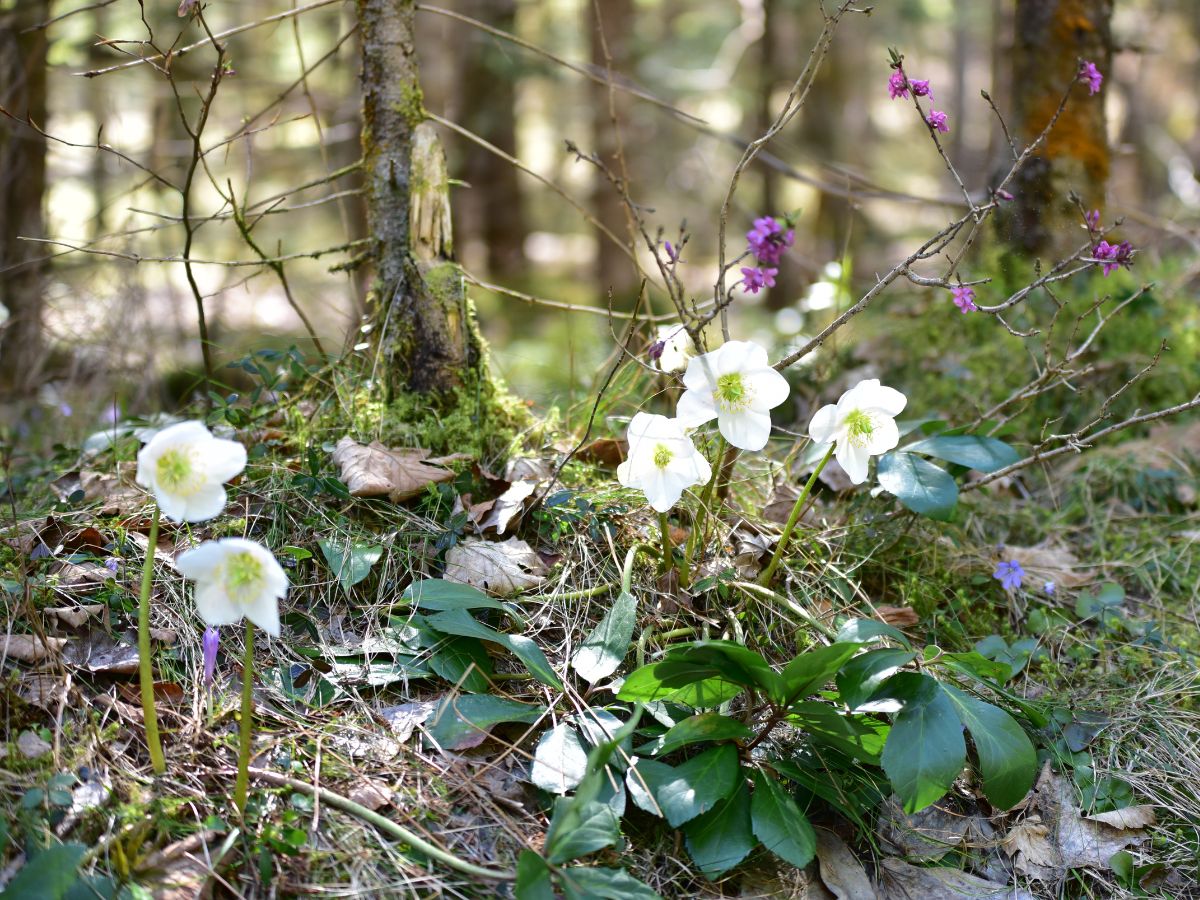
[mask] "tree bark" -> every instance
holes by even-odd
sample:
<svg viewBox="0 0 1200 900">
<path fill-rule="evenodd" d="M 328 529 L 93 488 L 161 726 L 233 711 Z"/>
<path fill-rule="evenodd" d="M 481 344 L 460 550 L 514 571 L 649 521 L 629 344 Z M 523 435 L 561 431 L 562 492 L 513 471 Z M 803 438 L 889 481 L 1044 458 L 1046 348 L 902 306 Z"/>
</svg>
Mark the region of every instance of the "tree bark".
<svg viewBox="0 0 1200 900">
<path fill-rule="evenodd" d="M 452 262 L 448 189 L 444 155 L 430 124 L 426 124 L 413 41 L 414 0 L 358 0 L 362 46 L 362 135 L 365 198 L 369 233 L 376 239 L 373 256 L 375 277 L 369 297 L 374 325 L 374 345 L 383 368 L 388 399 L 403 393 L 425 395 L 432 410 L 445 409 L 455 401 L 455 392 L 484 375 L 483 354 L 460 269 Z"/>
<path fill-rule="evenodd" d="M 1089 209 L 1103 206 L 1110 161 L 1104 114 L 1105 85 L 1094 98 L 1079 84 L 1041 149 L 1029 160 L 1011 189 L 1016 199 L 998 220 L 1002 236 L 1013 249 L 1031 254 L 1055 254 L 1079 243 L 1079 213 L 1068 197 L 1073 190 Z M 1107 78 L 1111 75 L 1112 46 L 1111 27 L 1113 0 L 1016 0 L 1014 44 L 1012 58 L 1013 115 L 1011 125 L 1016 140 L 1023 146 L 1031 143 L 1052 119 L 1066 87 L 1077 73 L 1081 60 L 1093 61 Z"/>
<path fill-rule="evenodd" d="M 9 316 L 7 324 L 0 326 L 0 395 L 20 395 L 36 384 L 43 364 L 43 311 L 44 249 L 39 245 L 19 238 L 43 235 L 42 203 L 45 184 L 46 140 L 32 128 L 6 118 L 0 118 L 0 303 Z M 44 30 L 24 30 L 48 18 L 48 0 L 30 0 L 0 14 L 0 104 L 18 118 L 30 120 L 43 129 L 46 124 L 46 34 Z"/>
</svg>

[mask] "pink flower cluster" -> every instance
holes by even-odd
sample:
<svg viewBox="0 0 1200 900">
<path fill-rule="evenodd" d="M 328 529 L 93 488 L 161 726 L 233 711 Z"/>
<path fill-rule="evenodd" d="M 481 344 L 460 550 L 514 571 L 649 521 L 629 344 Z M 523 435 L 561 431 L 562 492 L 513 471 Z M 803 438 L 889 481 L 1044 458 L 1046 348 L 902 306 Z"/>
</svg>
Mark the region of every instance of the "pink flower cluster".
<svg viewBox="0 0 1200 900">
<path fill-rule="evenodd" d="M 1127 240 L 1115 245 L 1110 244 L 1105 240 L 1100 240 L 1093 249 L 1092 253 L 1093 259 L 1101 261 L 1103 276 L 1107 277 L 1114 271 L 1122 266 L 1128 268 L 1132 265 L 1133 247 Z"/>
<path fill-rule="evenodd" d="M 773 287 L 784 252 L 794 244 L 795 231 L 775 217 L 765 216 L 755 220 L 752 228 L 746 235 L 750 251 L 760 265 L 755 267 L 741 267 L 743 278 L 741 283 L 746 291 L 755 294 L 765 287 Z"/>
<path fill-rule="evenodd" d="M 932 102 L 933 94 L 930 81 L 923 79 L 909 79 L 903 69 L 895 63 L 895 69 L 888 79 L 888 90 L 890 99 L 907 98 L 910 92 L 915 97 L 928 97 Z M 948 119 L 946 112 L 936 110 L 931 110 L 925 119 L 929 127 L 943 133 L 949 132 Z"/>
</svg>

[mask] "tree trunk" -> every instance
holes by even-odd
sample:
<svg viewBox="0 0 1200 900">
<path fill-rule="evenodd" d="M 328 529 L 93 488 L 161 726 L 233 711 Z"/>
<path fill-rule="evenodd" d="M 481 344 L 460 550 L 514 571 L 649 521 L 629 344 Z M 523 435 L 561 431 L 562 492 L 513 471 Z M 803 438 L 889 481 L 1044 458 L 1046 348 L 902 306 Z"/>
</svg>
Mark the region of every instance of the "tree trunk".
<svg viewBox="0 0 1200 900">
<path fill-rule="evenodd" d="M 42 203 L 45 180 L 46 141 L 34 130 L 11 119 L 0 118 L 0 311 L 0 319 L 7 311 L 8 323 L 0 327 L 0 395 L 20 395 L 37 383 L 43 360 L 42 312 L 43 306 L 44 247 L 18 238 L 43 235 Z M 49 17 L 47 0 L 31 0 L 17 4 L 14 9 L 0 12 L 0 104 L 18 118 L 32 120 L 39 128 L 46 126 L 46 33 L 43 29 L 24 31 Z"/>
<path fill-rule="evenodd" d="M 1110 161 L 1104 114 L 1105 86 L 1097 96 L 1090 98 L 1084 85 L 1077 85 L 1065 110 L 1038 152 L 1033 156 L 1010 188 L 1016 199 L 998 220 L 1003 238 L 1016 250 L 1031 254 L 1057 254 L 1079 243 L 1079 214 L 1068 195 L 1074 190 L 1088 209 L 1103 206 Z M 1012 57 L 1013 113 L 1011 126 L 1015 139 L 1023 146 L 1032 142 L 1051 120 L 1069 82 L 1077 73 L 1081 60 L 1094 61 L 1106 78 L 1110 77 L 1112 53 L 1111 20 L 1114 0 L 1016 0 L 1014 47 Z"/>
<path fill-rule="evenodd" d="M 630 75 L 633 61 L 632 45 L 635 14 L 633 0 L 586 0 L 592 62 L 598 72 L 605 73 L 608 65 L 604 50 L 606 42 L 614 78 Z M 628 129 L 632 103 L 628 94 L 617 91 L 611 93 L 607 85 L 589 81 L 589 88 L 595 152 L 613 174 L 620 178 L 621 170 L 618 156 L 618 136 L 612 120 L 614 113 L 623 130 Z M 607 235 L 597 229 L 596 278 L 602 289 L 601 298 L 604 303 L 611 289 L 616 308 L 628 308 L 639 286 L 638 274 L 631 260 Z M 625 207 L 618 193 L 608 179 L 597 173 L 592 198 L 596 219 L 628 244 L 629 229 Z"/>
<path fill-rule="evenodd" d="M 459 389 L 480 385 L 485 361 L 461 273 L 451 259 L 450 213 L 444 154 L 424 113 L 413 40 L 414 0 L 358 0 L 362 43 L 362 134 L 365 197 L 369 232 L 376 240 L 373 256 L 375 276 L 370 298 L 374 323 L 374 345 L 384 372 L 388 400 L 404 393 L 424 396 L 432 412 L 452 407 Z"/>
</svg>

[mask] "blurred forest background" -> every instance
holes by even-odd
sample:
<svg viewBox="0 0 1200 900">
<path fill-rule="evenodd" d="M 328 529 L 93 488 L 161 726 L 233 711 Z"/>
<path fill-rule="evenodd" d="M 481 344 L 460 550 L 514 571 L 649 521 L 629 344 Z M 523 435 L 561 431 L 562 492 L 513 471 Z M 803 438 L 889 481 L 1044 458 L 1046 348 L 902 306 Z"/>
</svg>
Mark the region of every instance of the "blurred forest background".
<svg viewBox="0 0 1200 900">
<path fill-rule="evenodd" d="M 209 44 L 172 59 L 173 86 L 156 65 L 135 64 L 149 29 L 158 47 L 187 46 L 205 37 L 194 19 L 178 17 L 174 3 L 127 0 L 0 0 L 0 138 L 1 300 L 10 308 L 32 292 L 42 304 L 40 327 L 10 317 L 0 347 L 9 422 L 27 433 L 50 420 L 57 440 L 79 439 L 111 415 L 144 414 L 188 396 L 201 366 L 195 305 L 181 254 L 188 240 L 218 367 L 263 347 L 316 349 L 296 309 L 306 315 L 327 354 L 355 353 L 363 347 L 365 276 L 354 264 L 366 238 L 355 164 L 361 153 L 357 12 L 351 2 L 276 0 L 207 3 L 203 17 L 225 46 L 226 71 L 199 142 L 206 152 L 190 193 L 192 227 L 181 222 L 181 194 L 195 144 L 179 112 L 194 120 L 217 56 Z M 627 256 L 578 210 L 619 235 L 627 231 L 616 192 L 566 146 L 610 156 L 622 144 L 635 199 L 672 240 L 684 221 L 691 234 L 679 272 L 699 299 L 710 295 L 715 270 L 717 211 L 743 144 L 766 129 L 803 64 L 822 23 L 812 0 L 443 0 L 418 6 L 417 48 L 424 99 L 446 147 L 453 186 L 455 249 L 469 276 L 495 372 L 535 405 L 583 417 L 597 373 L 616 342 L 604 308 L 630 309 L 638 276 Z M 962 200 L 909 106 L 887 99 L 888 46 L 904 52 L 909 73 L 934 81 L 937 106 L 951 116 L 945 150 L 973 190 L 982 190 L 1007 149 L 981 89 L 1008 115 L 1024 85 L 1013 83 L 1014 41 L 1026 23 L 1015 0 L 880 0 L 870 16 L 852 15 L 843 23 L 803 114 L 748 171 L 729 217 L 732 248 L 756 216 L 802 209 L 796 239 L 773 290 L 740 299 L 734 313 L 738 336 L 778 347 L 790 343 L 943 224 Z M 1103 93 L 1112 158 L 1105 217 L 1125 217 L 1122 236 L 1140 248 L 1139 270 L 1195 254 L 1200 220 L 1200 4 L 1190 0 L 1117 0 L 1112 20 L 1113 56 Z M 938 328 L 953 322 L 944 294 L 898 288 L 882 323 L 938 308 L 920 327 Z M 256 251 L 246 243 L 224 197 L 228 187 L 253 223 Z M 520 294 L 598 309 L 596 316 L 530 304 Z M 260 264 L 258 251 L 284 262 L 291 302 L 275 272 Z M 865 345 L 881 328 L 863 318 L 847 332 Z M 463 15 L 518 37 L 516 44 L 462 20 Z M 605 87 L 606 48 L 615 78 L 632 92 Z M 1176 270 L 1177 288 L 1194 283 L 1196 268 Z M 520 161 L 521 169 L 481 146 L 483 141 Z M 650 296 L 653 312 L 667 313 L 666 298 Z"/>
</svg>

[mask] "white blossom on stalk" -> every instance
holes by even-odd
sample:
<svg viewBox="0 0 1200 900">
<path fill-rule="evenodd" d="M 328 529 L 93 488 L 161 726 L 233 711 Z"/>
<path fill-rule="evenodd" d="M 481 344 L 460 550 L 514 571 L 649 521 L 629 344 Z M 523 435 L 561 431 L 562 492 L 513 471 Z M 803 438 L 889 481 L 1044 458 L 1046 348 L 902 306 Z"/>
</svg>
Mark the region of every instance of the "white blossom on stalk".
<svg viewBox="0 0 1200 900">
<path fill-rule="evenodd" d="M 835 457 L 853 483 L 860 484 L 867 480 L 869 458 L 886 452 L 896 447 L 899 441 L 899 433 L 894 419 L 906 406 L 907 398 L 897 390 L 882 385 L 878 379 L 863 380 L 842 395 L 837 403 L 824 406 L 814 415 L 809 427 L 809 435 L 818 445 L 836 442 Z"/>
<path fill-rule="evenodd" d="M 157 433 L 138 453 L 137 483 L 153 492 L 162 514 L 173 521 L 199 522 L 213 518 L 221 513 L 228 499 L 223 484 L 243 472 L 247 459 L 246 450 L 239 442 L 215 437 L 200 421 L 189 421 L 170 426 Z"/>
<path fill-rule="evenodd" d="M 663 373 L 671 373 L 684 369 L 694 355 L 691 339 L 683 325 L 666 325 L 658 328 L 655 342 L 653 346 L 660 349 L 657 359 L 657 366 Z"/>
<path fill-rule="evenodd" d="M 684 426 L 692 428 L 716 418 L 720 432 L 731 445 L 745 450 L 759 451 L 767 444 L 771 428 L 770 410 L 782 404 L 788 397 L 790 389 L 786 379 L 769 365 L 766 350 L 754 342 L 730 341 L 713 351 L 691 359 L 683 379 L 686 390 L 678 404 L 676 416 Z"/>
<path fill-rule="evenodd" d="M 272 554 L 260 544 L 243 538 L 224 538 L 213 541 L 207 541 L 179 555 L 176 562 L 177 569 L 187 578 L 195 581 L 194 598 L 198 614 L 210 626 L 233 625 L 245 617 L 275 638 L 280 635 L 279 600 L 285 597 L 289 582 L 283 569 Z"/>
<path fill-rule="evenodd" d="M 678 420 L 639 411 L 631 420 L 628 430 L 629 457 L 617 467 L 617 479 L 622 485 L 643 491 L 651 507 L 661 513 L 667 511 L 677 503 L 686 488 L 706 483 L 711 476 L 711 467 L 706 458 L 698 451 Z"/>
</svg>

